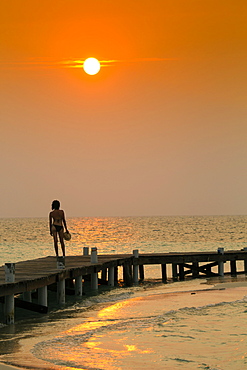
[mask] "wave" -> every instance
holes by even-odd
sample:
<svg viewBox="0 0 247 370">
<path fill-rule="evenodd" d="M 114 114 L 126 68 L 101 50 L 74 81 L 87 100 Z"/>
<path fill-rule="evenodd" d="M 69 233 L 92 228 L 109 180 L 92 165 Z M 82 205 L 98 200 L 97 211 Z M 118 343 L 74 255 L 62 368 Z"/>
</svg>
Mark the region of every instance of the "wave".
<svg viewBox="0 0 247 370">
<path fill-rule="evenodd" d="M 32 350 L 32 354 L 38 358 L 55 365 L 88 369 L 107 369 L 106 363 L 111 363 L 110 369 L 120 369 L 117 364 L 131 352 L 136 355 L 141 353 L 145 357 L 154 351 L 160 354 L 164 350 L 162 342 L 171 341 L 178 344 L 197 342 L 203 339 L 207 348 L 222 344 L 222 336 L 226 342 L 228 338 L 225 332 L 225 322 L 232 317 L 238 317 L 245 318 L 236 334 L 238 338 L 246 336 L 244 329 L 245 323 L 247 324 L 246 315 L 246 308 L 247 297 L 229 302 L 222 302 L 196 307 L 184 307 L 167 311 L 163 308 L 159 314 L 145 313 L 145 308 L 139 317 L 120 318 L 122 317 L 100 319 L 98 314 L 91 320 L 82 319 L 81 324 L 71 328 L 56 338 L 36 344 Z M 183 353 L 183 357 L 171 355 L 167 361 L 173 363 L 177 359 L 190 363 L 191 361 L 198 365 L 203 366 L 203 362 L 199 362 L 196 353 L 191 357 Z M 104 358 L 103 365 L 96 364 L 100 356 Z M 218 335 L 218 341 L 211 337 L 214 333 Z M 231 328 L 233 335 L 235 329 Z M 93 357 L 96 361 L 90 361 Z M 132 308 L 132 313 L 136 310 Z M 163 301 L 165 302 L 165 293 Z"/>
</svg>

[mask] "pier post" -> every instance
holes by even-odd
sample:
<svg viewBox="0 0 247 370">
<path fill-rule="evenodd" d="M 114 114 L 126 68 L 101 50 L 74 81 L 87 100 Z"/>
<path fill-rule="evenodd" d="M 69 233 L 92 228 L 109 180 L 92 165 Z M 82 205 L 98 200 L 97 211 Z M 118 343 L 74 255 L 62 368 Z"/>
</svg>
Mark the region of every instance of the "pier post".
<svg viewBox="0 0 247 370">
<path fill-rule="evenodd" d="M 14 312 L 14 294 L 9 295 L 5 296 L 4 307 L 4 322 L 7 324 L 13 324 L 15 315 Z M 11 283 L 15 282 L 15 263 L 5 263 L 5 282 L 7 283 Z"/>
<path fill-rule="evenodd" d="M 15 263 L 5 263 L 5 282 L 7 283 L 11 283 L 15 282 Z"/>
<path fill-rule="evenodd" d="M 118 282 L 118 266 L 117 266 L 115 267 L 114 268 L 114 283 L 115 281 Z"/>
<path fill-rule="evenodd" d="M 98 272 L 97 274 L 96 270 L 95 268 L 95 272 L 91 273 L 91 288 L 94 290 L 98 290 Z"/>
<path fill-rule="evenodd" d="M 89 255 L 89 247 L 83 247 L 83 255 L 85 256 Z"/>
<path fill-rule="evenodd" d="M 95 268 L 95 270 L 92 274 L 91 272 L 91 288 L 94 290 L 98 290 L 98 271 L 97 273 Z M 92 248 L 91 249 L 91 264 L 95 264 L 98 263 L 97 249 L 98 248 L 94 247 Z"/>
<path fill-rule="evenodd" d="M 107 270 L 105 267 L 103 270 L 102 268 L 101 274 L 101 278 L 103 281 L 107 281 Z"/>
<path fill-rule="evenodd" d="M 75 295 L 78 296 L 82 296 L 83 291 L 82 276 L 81 274 L 80 276 L 76 277 L 75 280 Z"/>
<path fill-rule="evenodd" d="M 138 285 L 138 265 L 133 264 L 133 281 L 134 285 Z M 133 255 L 134 259 L 140 258 L 139 257 L 139 251 L 137 250 L 133 250 Z"/>
<path fill-rule="evenodd" d="M 224 261 L 219 261 L 218 264 L 218 273 L 220 276 L 224 276 Z M 224 253 L 224 248 L 218 248 L 218 254 L 219 254 L 223 255 Z"/>
<path fill-rule="evenodd" d="M 91 249 L 91 263 L 93 264 L 98 263 L 97 249 L 98 248 L 94 247 L 92 248 Z"/>
<path fill-rule="evenodd" d="M 57 257 L 57 269 L 65 269 L 65 257 L 61 256 L 62 257 Z"/>
<path fill-rule="evenodd" d="M 38 304 L 43 305 L 41 306 L 46 306 L 46 307 L 48 306 L 47 301 L 47 286 L 43 286 L 45 287 L 38 288 Z"/>
<path fill-rule="evenodd" d="M 247 255 L 246 258 L 244 260 L 244 271 L 246 275 L 247 273 Z M 245 247 L 243 248 L 246 253 L 247 251 L 247 247 Z"/>
<path fill-rule="evenodd" d="M 144 281 L 144 265 L 139 265 L 139 275 L 140 281 Z"/>
<path fill-rule="evenodd" d="M 65 304 L 65 279 L 58 281 L 57 284 L 57 298 L 58 304 Z"/>
<path fill-rule="evenodd" d="M 233 261 L 230 261 L 231 272 L 231 276 L 235 276 L 237 275 L 237 271 L 236 260 L 231 260 Z"/>
<path fill-rule="evenodd" d="M 108 270 L 108 286 L 114 286 L 114 267 L 110 267 Z"/>
<path fill-rule="evenodd" d="M 184 264 L 183 263 L 179 263 L 179 277 L 181 281 L 184 280 L 185 275 L 184 272 Z"/>
<path fill-rule="evenodd" d="M 192 277 L 194 278 L 198 278 L 199 276 L 198 267 L 199 269 L 199 263 L 197 262 L 193 262 L 192 265 Z"/>
<path fill-rule="evenodd" d="M 133 285 L 132 269 L 131 268 L 130 262 L 125 262 L 123 265 L 123 277 L 125 285 L 129 287 Z"/>
<path fill-rule="evenodd" d="M 14 324 L 14 295 L 7 295 L 9 296 L 5 296 L 4 313 L 4 320 L 5 324 Z"/>
<path fill-rule="evenodd" d="M 173 281 L 177 281 L 178 280 L 177 265 L 176 263 L 172 263 L 172 273 Z"/>
<path fill-rule="evenodd" d="M 163 284 L 164 283 L 167 283 L 167 269 L 166 264 L 161 264 L 162 279 Z"/>
</svg>

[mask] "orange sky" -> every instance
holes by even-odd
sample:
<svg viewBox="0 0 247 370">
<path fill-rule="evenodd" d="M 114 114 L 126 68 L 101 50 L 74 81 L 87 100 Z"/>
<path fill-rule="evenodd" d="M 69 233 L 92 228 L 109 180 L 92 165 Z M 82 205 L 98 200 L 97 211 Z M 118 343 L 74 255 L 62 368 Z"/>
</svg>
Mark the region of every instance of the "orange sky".
<svg viewBox="0 0 247 370">
<path fill-rule="evenodd" d="M 92 0 L 87 4 L 80 0 L 41 1 L 35 0 L 9 0 L 0 2 L 0 31 L 1 163 L 1 206 L 0 217 L 19 217 L 46 216 L 52 200 L 58 198 L 69 216 L 187 215 L 228 214 L 246 214 L 247 156 L 247 125 L 246 121 L 247 77 L 247 2 L 227 0 L 202 1 L 196 0 L 137 0 L 133 1 Z M 81 68 L 68 68 L 66 62 L 82 60 L 92 55 L 105 63 L 97 76 L 87 76 Z"/>
</svg>

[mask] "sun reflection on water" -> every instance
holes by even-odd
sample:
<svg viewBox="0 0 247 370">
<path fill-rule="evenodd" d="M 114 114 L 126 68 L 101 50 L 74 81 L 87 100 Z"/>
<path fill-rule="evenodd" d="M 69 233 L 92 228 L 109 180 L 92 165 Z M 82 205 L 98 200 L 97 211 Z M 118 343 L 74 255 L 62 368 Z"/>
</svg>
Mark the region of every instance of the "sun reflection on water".
<svg viewBox="0 0 247 370">
<path fill-rule="evenodd" d="M 107 318 L 109 319 L 113 317 L 115 318 L 117 317 L 117 313 L 119 310 L 131 305 L 131 301 L 129 300 L 127 301 L 118 302 L 108 307 L 103 308 L 103 309 L 98 312 L 98 317 L 102 319 Z"/>
<path fill-rule="evenodd" d="M 110 306 L 101 308 L 97 313 L 97 318 L 93 317 L 88 318 L 87 322 L 84 322 L 67 330 L 63 334 L 64 337 L 69 336 L 65 344 L 62 340 L 62 345 L 56 348 L 56 356 L 61 362 L 73 365 L 81 363 L 87 368 L 92 368 L 97 369 L 100 363 L 100 369 L 104 369 L 120 370 L 118 363 L 131 356 L 137 356 L 148 355 L 154 352 L 151 349 L 133 342 L 135 338 L 129 336 L 128 311 L 140 298 L 136 297 L 132 299 L 115 303 Z M 119 330 L 119 324 L 121 328 L 121 336 L 114 337 L 115 340 L 108 342 L 108 332 L 110 329 L 111 335 L 117 334 Z M 78 343 L 71 345 L 69 351 L 66 351 L 71 336 L 74 342 L 75 335 L 78 339 Z"/>
</svg>

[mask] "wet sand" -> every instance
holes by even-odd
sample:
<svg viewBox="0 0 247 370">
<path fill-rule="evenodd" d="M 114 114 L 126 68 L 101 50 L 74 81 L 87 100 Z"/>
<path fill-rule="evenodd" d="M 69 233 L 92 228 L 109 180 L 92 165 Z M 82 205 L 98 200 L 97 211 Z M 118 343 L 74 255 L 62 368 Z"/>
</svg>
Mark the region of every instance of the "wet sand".
<svg viewBox="0 0 247 370">
<path fill-rule="evenodd" d="M 114 305 L 120 307 L 116 310 L 109 309 L 112 305 L 107 305 L 94 312 L 95 317 L 95 321 L 107 319 L 126 319 L 129 317 L 140 317 L 150 312 L 153 314 L 159 314 L 159 312 L 168 311 L 185 307 L 197 307 L 225 302 L 232 302 L 243 299 L 247 294 L 247 280 L 233 279 L 219 279 L 217 278 L 208 285 L 197 281 L 191 281 L 191 285 L 180 283 L 169 284 L 162 287 L 161 291 L 154 289 L 147 290 L 145 295 L 142 289 L 135 297 L 122 301 L 122 304 L 117 303 Z M 30 351 L 35 344 L 42 339 L 49 339 L 53 336 L 47 336 L 44 331 L 38 338 L 27 339 L 21 341 L 24 345 L 21 351 L 5 358 L 6 362 L 12 363 L 19 367 L 19 363 L 30 368 L 30 364 L 35 364 L 34 369 L 65 369 L 65 367 L 48 364 L 45 361 L 39 360 L 32 356 Z M 25 368 L 9 366 L 0 363 L 0 370 L 23 369 Z M 75 331 L 78 329 L 75 327 L 68 329 Z M 61 328 L 57 327 L 58 332 L 62 332 Z M 66 327 L 66 319 L 63 323 L 65 327 Z M 110 345 L 107 341 L 106 345 Z"/>
</svg>

